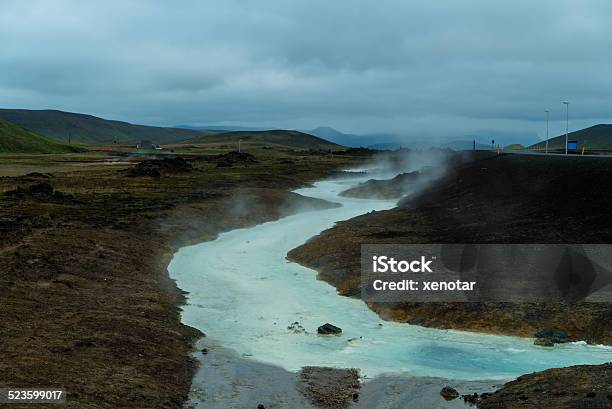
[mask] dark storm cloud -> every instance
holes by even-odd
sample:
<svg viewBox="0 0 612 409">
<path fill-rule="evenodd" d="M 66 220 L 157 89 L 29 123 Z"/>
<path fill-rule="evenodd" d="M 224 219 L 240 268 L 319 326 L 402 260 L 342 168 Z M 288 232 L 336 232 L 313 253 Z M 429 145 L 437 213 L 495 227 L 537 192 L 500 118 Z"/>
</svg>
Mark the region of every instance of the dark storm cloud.
<svg viewBox="0 0 612 409">
<path fill-rule="evenodd" d="M 612 61 L 612 3 L 606 0 L 577 1 L 381 1 L 371 2 L 350 0 L 322 1 L 118 1 L 94 2 L 72 1 L 3 1 L 0 5 L 0 105 L 7 107 L 56 108 L 139 122 L 166 124 L 215 122 L 301 128 L 328 125 L 356 133 L 390 131 L 413 137 L 459 137 L 470 134 L 504 133 L 542 136 L 543 110 L 550 107 L 553 119 L 560 120 L 563 115 L 561 100 L 570 99 L 574 129 L 612 117 L 612 84 L 609 73 Z M 561 121 L 552 125 L 553 134 L 562 130 Z"/>
</svg>

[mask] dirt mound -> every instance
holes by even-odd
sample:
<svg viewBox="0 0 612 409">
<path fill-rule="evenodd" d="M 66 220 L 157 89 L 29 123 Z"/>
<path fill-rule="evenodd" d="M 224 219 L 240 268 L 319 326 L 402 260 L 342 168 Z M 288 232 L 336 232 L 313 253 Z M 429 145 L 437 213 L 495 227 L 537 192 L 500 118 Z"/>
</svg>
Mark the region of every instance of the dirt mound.
<svg viewBox="0 0 612 409">
<path fill-rule="evenodd" d="M 567 408 L 612 408 L 612 363 L 598 366 L 591 366 L 585 365 L 551 369 L 522 376 L 513 381 L 506 384 L 492 395 L 487 394 L 478 396 L 475 402 L 480 409 L 493 409 L 502 408 L 506 409 Z"/>
<path fill-rule="evenodd" d="M 418 190 L 419 186 L 427 181 L 432 179 L 442 174 L 443 169 L 428 167 L 421 170 L 400 174 L 391 179 L 383 180 L 371 179 L 343 192 L 339 195 L 347 197 L 381 199 L 388 199 L 399 198 L 413 191 Z"/>
<path fill-rule="evenodd" d="M 380 151 L 375 149 L 371 149 L 362 147 L 352 148 L 352 147 L 345 150 L 336 150 L 332 152 L 333 154 L 338 155 L 364 156 L 373 156 L 378 153 L 380 153 Z"/>
<path fill-rule="evenodd" d="M 179 157 L 170 158 L 146 160 L 139 163 L 128 171 L 128 176 L 138 177 L 139 176 L 160 177 L 162 173 L 182 173 L 191 172 L 193 169 L 192 165 L 183 158 Z"/>
<path fill-rule="evenodd" d="M 18 186 L 17 189 L 5 192 L 5 196 L 17 199 L 25 200 L 29 199 L 59 203 L 72 200 L 72 196 L 55 190 L 49 183 L 45 182 L 25 187 Z"/>
<path fill-rule="evenodd" d="M 251 163 L 259 163 L 254 155 L 248 153 L 235 151 L 232 151 L 226 154 L 222 154 L 217 157 L 217 167 L 230 167 L 238 163 L 248 164 Z"/>
<path fill-rule="evenodd" d="M 316 406 L 322 408 L 332 408 L 337 409 L 349 407 L 351 402 L 358 400 L 360 387 L 359 376 L 359 371 L 356 369 L 340 369 L 324 367 L 304 367 L 299 374 L 300 383 L 298 388 L 303 395 L 307 398 Z"/>
<path fill-rule="evenodd" d="M 0 177 L 0 179 L 11 180 L 11 179 L 15 180 L 24 181 L 37 181 L 43 179 L 50 179 L 54 177 L 53 175 L 49 173 L 32 172 L 23 175 L 15 176 L 4 176 Z"/>
<path fill-rule="evenodd" d="M 53 178 L 53 175 L 49 173 L 32 172 L 21 176 L 18 176 L 19 179 L 48 179 Z"/>
</svg>

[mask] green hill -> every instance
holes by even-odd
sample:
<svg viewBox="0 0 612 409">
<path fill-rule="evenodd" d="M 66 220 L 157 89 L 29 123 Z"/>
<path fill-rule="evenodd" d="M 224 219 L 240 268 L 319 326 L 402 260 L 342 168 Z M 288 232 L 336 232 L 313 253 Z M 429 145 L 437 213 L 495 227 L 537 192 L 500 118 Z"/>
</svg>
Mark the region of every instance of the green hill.
<svg viewBox="0 0 612 409">
<path fill-rule="evenodd" d="M 330 150 L 335 150 L 344 149 L 344 147 L 334 143 L 318 137 L 298 131 L 286 130 L 271 130 L 269 131 L 240 131 L 211 134 L 187 141 L 190 143 L 237 143 L 240 139 L 243 143 L 254 144 L 260 144 L 266 146 L 281 147 L 295 149 Z"/>
<path fill-rule="evenodd" d="M 136 125 L 125 122 L 104 119 L 89 115 L 50 110 L 0 109 L 0 119 L 1 119 L 56 139 L 68 141 L 70 135 L 72 141 L 96 144 L 113 142 L 134 144 L 144 140 L 149 140 L 155 143 L 170 143 L 197 137 L 207 133 L 199 131 L 177 128 L 170 128 Z"/>
<path fill-rule="evenodd" d="M 521 144 L 511 144 L 506 146 L 502 149 L 505 151 L 512 151 L 519 150 L 523 150 L 526 148 Z"/>
<path fill-rule="evenodd" d="M 568 140 L 577 140 L 579 149 L 583 147 L 588 150 L 612 150 L 612 124 L 600 124 L 577 131 L 569 133 Z M 553 150 L 557 149 L 558 150 L 564 149 L 565 139 L 565 134 L 549 139 L 549 149 Z M 529 147 L 531 149 L 545 149 L 545 140 Z"/>
<path fill-rule="evenodd" d="M 84 150 L 81 148 L 57 141 L 51 139 L 32 131 L 20 127 L 5 121 L 0 120 L 0 154 L 12 153 L 19 154 L 43 154 L 58 153 L 79 152 Z"/>
</svg>

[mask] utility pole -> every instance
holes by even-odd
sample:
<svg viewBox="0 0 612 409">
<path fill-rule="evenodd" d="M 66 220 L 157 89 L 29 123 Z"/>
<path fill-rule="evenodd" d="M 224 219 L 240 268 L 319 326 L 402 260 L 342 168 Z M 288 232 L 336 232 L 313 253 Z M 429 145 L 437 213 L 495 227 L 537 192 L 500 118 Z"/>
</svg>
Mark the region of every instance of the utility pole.
<svg viewBox="0 0 612 409">
<path fill-rule="evenodd" d="M 547 109 L 545 110 L 546 114 L 546 135 L 545 152 L 547 155 L 548 151 L 549 133 L 549 116 L 550 110 Z"/>
<path fill-rule="evenodd" d="M 568 149 L 567 144 L 568 146 L 568 136 L 569 116 L 569 103 L 568 101 L 564 101 L 563 104 L 566 105 L 566 128 L 565 147 L 565 155 L 569 154 L 568 153 Z"/>
<path fill-rule="evenodd" d="M 68 143 L 71 144 L 71 132 L 69 132 L 68 139 Z"/>
<path fill-rule="evenodd" d="M 241 153 L 241 139 L 239 139 L 238 144 L 238 152 Z"/>
</svg>

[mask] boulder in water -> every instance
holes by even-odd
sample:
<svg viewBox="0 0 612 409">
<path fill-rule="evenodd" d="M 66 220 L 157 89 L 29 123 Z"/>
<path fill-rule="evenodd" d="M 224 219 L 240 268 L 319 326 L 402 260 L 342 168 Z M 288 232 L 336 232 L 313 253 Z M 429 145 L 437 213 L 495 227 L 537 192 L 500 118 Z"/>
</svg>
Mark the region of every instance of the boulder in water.
<svg viewBox="0 0 612 409">
<path fill-rule="evenodd" d="M 549 329 L 544 329 L 537 331 L 534 335 L 535 338 L 542 339 L 546 339 L 551 341 L 554 343 L 565 343 L 569 342 L 569 339 L 564 331 L 556 329 L 552 329 L 548 328 Z"/>
<path fill-rule="evenodd" d="M 328 323 L 326 323 L 323 325 L 318 327 L 317 332 L 322 335 L 339 335 L 342 333 L 342 329 L 338 327 Z"/>
<path fill-rule="evenodd" d="M 459 395 L 458 391 L 451 387 L 447 386 L 446 386 L 441 389 L 440 394 L 445 400 L 449 401 L 455 399 L 459 397 Z"/>
<path fill-rule="evenodd" d="M 480 401 L 481 400 L 477 392 L 472 394 L 462 395 L 462 400 L 463 398 L 464 402 L 470 405 L 477 405 Z"/>
<path fill-rule="evenodd" d="M 296 321 L 287 327 L 288 330 L 293 333 L 297 334 L 302 333 L 306 333 L 305 328 L 300 324 Z"/>
<path fill-rule="evenodd" d="M 534 340 L 534 345 L 546 347 L 552 347 L 554 346 L 554 342 L 551 340 L 547 338 L 536 338 L 535 342 Z"/>
</svg>

